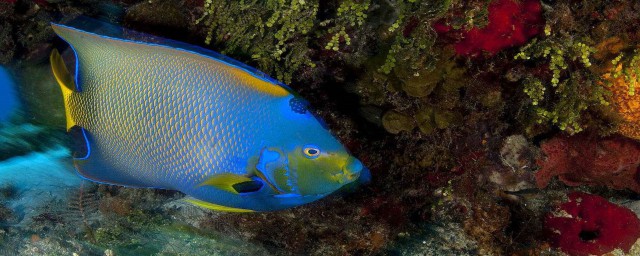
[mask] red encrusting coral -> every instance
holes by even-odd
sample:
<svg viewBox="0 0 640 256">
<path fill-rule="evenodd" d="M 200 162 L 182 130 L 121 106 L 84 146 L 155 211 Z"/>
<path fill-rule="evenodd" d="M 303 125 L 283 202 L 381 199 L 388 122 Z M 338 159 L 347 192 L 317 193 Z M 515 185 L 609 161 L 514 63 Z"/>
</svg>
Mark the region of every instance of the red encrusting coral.
<svg viewBox="0 0 640 256">
<path fill-rule="evenodd" d="M 455 44 L 455 50 L 458 55 L 474 56 L 483 52 L 487 52 L 492 55 L 506 48 L 523 45 L 531 38 L 539 34 L 544 24 L 544 20 L 542 16 L 542 7 L 539 0 L 524 0 L 520 1 L 508 0 L 495 0 L 488 6 L 488 24 L 481 28 L 475 27 L 468 30 L 456 30 L 442 22 L 438 22 L 434 25 L 434 29 L 440 34 L 454 33 L 456 38 L 460 38 Z"/>
<path fill-rule="evenodd" d="M 570 255 L 601 255 L 612 251 L 618 248 L 628 252 L 640 236 L 640 220 L 631 210 L 609 202 L 600 196 L 578 192 L 574 192 L 568 195 L 569 201 L 559 205 L 555 211 L 547 215 L 545 219 L 545 229 L 551 245 Z"/>
<path fill-rule="evenodd" d="M 558 176 L 559 180 L 570 186 L 589 185 L 601 185 L 616 189 L 630 189 L 640 194 L 640 143 L 631 139 L 619 136 L 604 138 L 587 135 L 578 135 L 570 137 L 559 136 L 545 142 L 540 146 L 545 156 L 535 161 L 540 168 L 536 175 L 537 187 L 544 188 L 554 176 Z"/>
</svg>

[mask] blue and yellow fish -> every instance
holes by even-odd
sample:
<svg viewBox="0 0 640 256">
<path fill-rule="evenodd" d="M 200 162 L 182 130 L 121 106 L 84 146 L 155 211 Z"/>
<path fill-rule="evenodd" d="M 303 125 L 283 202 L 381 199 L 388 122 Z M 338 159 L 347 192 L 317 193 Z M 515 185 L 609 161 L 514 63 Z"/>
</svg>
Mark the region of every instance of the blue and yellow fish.
<svg viewBox="0 0 640 256">
<path fill-rule="evenodd" d="M 121 33 L 101 33 L 74 25 L 51 24 L 55 33 L 70 45 L 75 55 L 75 68 L 70 71 L 57 50 L 53 51 L 50 57 L 53 72 L 62 90 L 65 105 L 68 131 L 80 142 L 74 153 L 74 163 L 80 175 L 97 182 L 135 187 L 146 187 L 178 190 L 192 197 L 191 202 L 200 206 L 217 210 L 239 212 L 278 210 L 313 202 L 369 174 L 361 162 L 350 154 L 308 109 L 307 103 L 284 85 L 260 72 L 222 55 L 197 47 L 164 39 L 130 40 L 122 28 L 110 28 Z"/>
</svg>

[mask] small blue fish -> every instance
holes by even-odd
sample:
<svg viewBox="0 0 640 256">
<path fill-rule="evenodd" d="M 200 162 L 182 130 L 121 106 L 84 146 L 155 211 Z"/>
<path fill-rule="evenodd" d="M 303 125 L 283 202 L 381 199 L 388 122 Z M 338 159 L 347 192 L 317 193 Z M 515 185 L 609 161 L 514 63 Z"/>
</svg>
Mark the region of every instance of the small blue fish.
<svg viewBox="0 0 640 256">
<path fill-rule="evenodd" d="M 15 89 L 15 85 L 8 71 L 4 67 L 0 66 L 0 124 L 9 121 L 12 116 L 13 116 L 16 109 L 19 105 L 18 97 L 17 97 Z"/>
<path fill-rule="evenodd" d="M 100 25 L 109 28 L 98 34 L 95 29 L 84 29 L 82 25 L 51 24 L 54 32 L 70 45 L 75 55 L 75 68 L 72 75 L 58 51 L 54 50 L 50 57 L 53 72 L 63 92 L 68 131 L 79 142 L 74 153 L 74 163 L 80 175 L 93 181 L 135 187 L 148 187 L 178 190 L 194 198 L 188 201 L 200 206 L 217 210 L 239 212 L 279 210 L 315 201 L 369 174 L 360 161 L 351 155 L 308 109 L 307 103 L 284 85 L 261 72 L 222 55 L 198 47 L 154 37 L 144 41 L 127 39 L 123 33 L 139 35 L 127 30 Z"/>
</svg>

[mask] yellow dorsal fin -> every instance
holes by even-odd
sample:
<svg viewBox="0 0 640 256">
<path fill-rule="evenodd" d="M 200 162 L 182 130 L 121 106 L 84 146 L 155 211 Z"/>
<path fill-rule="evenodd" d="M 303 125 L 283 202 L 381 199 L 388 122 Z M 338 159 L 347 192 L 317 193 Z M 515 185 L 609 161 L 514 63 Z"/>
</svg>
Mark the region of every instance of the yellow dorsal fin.
<svg viewBox="0 0 640 256">
<path fill-rule="evenodd" d="M 218 211 L 233 212 L 239 212 L 237 213 L 244 212 L 254 212 L 253 210 L 243 209 L 224 206 L 211 203 L 195 199 L 185 199 L 185 202 L 186 201 L 197 206 Z"/>
<path fill-rule="evenodd" d="M 68 100 L 69 96 L 73 93 L 73 88 L 75 88 L 75 84 L 74 79 L 71 75 L 66 66 L 59 52 L 55 49 L 51 52 L 50 59 L 51 67 L 55 77 L 61 89 L 64 101 L 66 118 L 66 127 L 68 131 L 76 124 L 71 115 L 70 110 L 68 104 Z"/>
<path fill-rule="evenodd" d="M 244 176 L 234 174 L 226 173 L 215 175 L 206 180 L 199 185 L 202 186 L 206 185 L 215 187 L 222 190 L 227 191 L 234 194 L 239 194 L 233 186 L 233 185 L 245 182 L 249 182 L 253 180 Z"/>
<path fill-rule="evenodd" d="M 264 80 L 255 77 L 255 76 L 248 72 L 239 68 L 233 67 L 229 67 L 230 72 L 241 80 L 247 85 L 252 88 L 262 93 L 273 96 L 278 97 L 282 97 L 286 96 L 290 94 L 286 89 L 278 85 L 264 81 Z"/>
</svg>

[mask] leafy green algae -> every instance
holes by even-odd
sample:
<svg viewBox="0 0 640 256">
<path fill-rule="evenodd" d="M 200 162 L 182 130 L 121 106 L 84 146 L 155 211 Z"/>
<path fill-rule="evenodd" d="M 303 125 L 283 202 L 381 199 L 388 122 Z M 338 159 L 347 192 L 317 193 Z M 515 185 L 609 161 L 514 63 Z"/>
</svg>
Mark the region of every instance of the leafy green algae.
<svg viewBox="0 0 640 256">
<path fill-rule="evenodd" d="M 588 120 L 584 120 L 584 113 L 587 109 L 602 105 L 608 105 L 606 99 L 607 91 L 595 81 L 599 80 L 598 76 L 590 69 L 592 56 L 597 51 L 588 38 L 569 37 L 562 33 L 553 34 L 549 25 L 544 28 L 546 37 L 539 40 L 534 40 L 520 49 L 513 59 L 528 61 L 537 61 L 543 63 L 542 75 L 528 75 L 523 82 L 523 90 L 528 96 L 538 124 L 549 123 L 570 134 L 577 133 L 583 130 Z"/>
<path fill-rule="evenodd" d="M 203 15 L 196 23 L 202 23 L 209 28 L 205 43 L 209 44 L 214 43 L 221 46 L 223 54 L 248 55 L 254 60 L 263 71 L 275 74 L 276 78 L 282 80 L 286 83 L 290 83 L 294 73 L 304 66 L 314 67 L 315 65 L 309 58 L 309 46 L 310 32 L 317 24 L 316 16 L 319 5 L 318 1 L 282 0 L 254 1 L 217 1 L 207 0 L 204 5 L 205 11 Z"/>
</svg>

